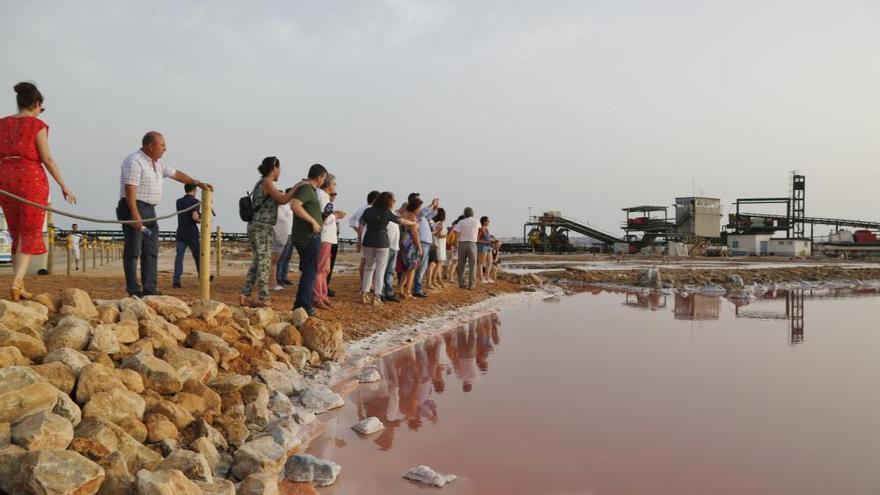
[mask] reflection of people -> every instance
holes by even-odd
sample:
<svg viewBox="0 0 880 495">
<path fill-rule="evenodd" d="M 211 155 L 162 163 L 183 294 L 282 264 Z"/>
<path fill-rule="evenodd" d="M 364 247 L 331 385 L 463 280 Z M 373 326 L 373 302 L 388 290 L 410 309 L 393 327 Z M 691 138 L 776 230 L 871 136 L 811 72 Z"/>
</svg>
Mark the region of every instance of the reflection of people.
<svg viewBox="0 0 880 495">
<path fill-rule="evenodd" d="M 75 203 L 77 199 L 66 187 L 48 147 L 48 126 L 37 117 L 44 112 L 43 97 L 35 85 L 25 82 L 14 85 L 19 113 L 0 119 L 0 188 L 36 203 L 44 204 L 48 201 L 49 187 L 44 166 L 59 185 L 66 202 Z M 0 196 L 0 203 L 12 238 L 13 274 L 10 290 L 10 300 L 17 301 L 21 298 L 30 298 L 31 294 L 24 289 L 24 278 L 31 256 L 47 253 L 43 242 L 42 231 L 46 213 L 41 209 L 26 205 L 6 196 Z"/>
<path fill-rule="evenodd" d="M 161 159 L 166 150 L 166 143 L 163 135 L 155 131 L 150 131 L 143 136 L 141 148 L 124 159 L 121 166 L 120 189 L 120 197 L 117 207 L 117 219 L 122 220 L 134 220 L 133 224 L 123 224 L 124 239 L 123 262 L 127 294 L 132 295 L 144 295 L 159 294 L 157 286 L 158 240 L 158 223 L 154 220 L 144 224 L 141 219 L 156 217 L 155 205 L 161 200 L 163 179 L 169 177 L 184 184 L 192 184 L 203 189 L 212 189 L 211 185 L 199 181 L 182 172 L 165 164 Z M 137 279 L 137 267 L 139 258 L 141 269 L 141 284 Z"/>
</svg>

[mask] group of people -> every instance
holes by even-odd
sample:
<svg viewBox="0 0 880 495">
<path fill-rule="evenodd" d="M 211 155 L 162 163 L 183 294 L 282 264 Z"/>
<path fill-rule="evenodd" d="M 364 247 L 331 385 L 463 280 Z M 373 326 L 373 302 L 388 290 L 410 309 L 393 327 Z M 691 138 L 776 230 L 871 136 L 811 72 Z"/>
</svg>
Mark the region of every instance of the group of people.
<svg viewBox="0 0 880 495">
<path fill-rule="evenodd" d="M 394 193 L 374 191 L 368 195 L 366 204 L 351 216 L 349 223 L 357 233 L 357 249 L 364 254 L 360 269 L 362 302 L 373 304 L 427 297 L 427 290 L 443 287 L 456 273 L 459 287 L 473 289 L 478 275 L 485 283 L 493 280 L 500 243 L 489 234 L 489 217 L 475 218 L 473 208 L 467 208 L 450 226 L 437 198 L 426 205 L 418 193 L 411 193 L 399 208 Z M 258 167 L 260 177 L 250 195 L 250 214 L 247 228 L 253 259 L 240 294 L 241 305 L 268 306 L 272 289 L 281 290 L 290 285 L 288 273 L 294 250 L 298 253 L 300 277 L 294 304 L 314 316 L 315 308 L 330 309 L 335 292 L 329 287 L 339 245 L 339 222 L 348 215 L 335 207 L 337 180 L 322 164 L 311 165 L 306 178 L 284 191 L 277 188 L 281 165 L 277 157 L 266 157 Z M 158 228 L 155 206 L 161 200 L 164 178 L 171 178 L 184 184 L 185 194 L 176 202 L 179 213 L 173 287 L 180 288 L 184 254 L 189 248 L 199 267 L 198 203 L 195 190 L 214 188 L 161 161 L 167 147 L 163 134 L 151 130 L 142 137 L 141 147 L 122 161 L 116 214 L 124 233 L 123 261 L 126 289 L 129 296 L 157 295 Z M 25 82 L 14 85 L 19 112 L 0 119 L 0 189 L 38 204 L 47 205 L 49 189 L 46 170 L 58 184 L 66 201 L 72 204 L 77 200 L 65 183 L 48 147 L 48 126 L 37 117 L 45 111 L 43 95 L 34 84 Z M 9 297 L 14 300 L 33 297 L 25 288 L 24 278 L 31 256 L 47 252 L 41 235 L 46 211 L 1 194 L 0 201 L 13 241 L 13 277 Z"/>
<path fill-rule="evenodd" d="M 368 194 L 366 203 L 349 218 L 349 225 L 357 232 L 357 250 L 363 254 L 359 270 L 362 302 L 375 305 L 407 299 L 428 297 L 427 290 L 441 288 L 457 274 L 458 287 L 473 289 L 478 275 L 483 282 L 493 281 L 500 242 L 494 239 L 489 230 L 489 217 L 476 219 L 472 208 L 465 208 L 463 214 L 447 228 L 446 213 L 436 198 L 426 205 L 418 193 L 411 193 L 400 207 L 393 192 L 372 191 Z M 339 222 L 349 215 L 336 208 L 337 180 L 322 164 L 312 164 L 305 179 L 283 191 L 276 186 L 282 169 L 278 157 L 266 157 L 258 167 L 260 175 L 250 194 L 250 210 L 247 230 L 253 257 L 240 294 L 240 305 L 260 307 L 269 306 L 272 292 L 293 284 L 287 280 L 288 267 L 294 248 L 299 256 L 300 278 L 293 308 L 303 308 L 312 316 L 316 309 L 333 309 L 331 299 L 335 294 L 330 285 L 339 242 Z"/>
</svg>

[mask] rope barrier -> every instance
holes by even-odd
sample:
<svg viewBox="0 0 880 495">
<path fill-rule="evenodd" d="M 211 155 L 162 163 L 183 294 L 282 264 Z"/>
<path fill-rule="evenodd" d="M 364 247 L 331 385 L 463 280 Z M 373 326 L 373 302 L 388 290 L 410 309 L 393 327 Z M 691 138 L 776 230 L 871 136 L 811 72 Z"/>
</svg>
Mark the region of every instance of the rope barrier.
<svg viewBox="0 0 880 495">
<path fill-rule="evenodd" d="M 4 195 L 28 205 L 37 208 L 64 216 L 84 221 L 106 224 L 121 224 L 148 223 L 175 217 L 180 214 L 188 212 L 201 205 L 200 201 L 185 209 L 161 216 L 153 218 L 143 219 L 139 221 L 133 220 L 114 220 L 98 219 L 71 213 L 55 209 L 46 205 L 42 205 L 23 198 L 5 190 L 0 189 L 0 194 Z"/>
</svg>

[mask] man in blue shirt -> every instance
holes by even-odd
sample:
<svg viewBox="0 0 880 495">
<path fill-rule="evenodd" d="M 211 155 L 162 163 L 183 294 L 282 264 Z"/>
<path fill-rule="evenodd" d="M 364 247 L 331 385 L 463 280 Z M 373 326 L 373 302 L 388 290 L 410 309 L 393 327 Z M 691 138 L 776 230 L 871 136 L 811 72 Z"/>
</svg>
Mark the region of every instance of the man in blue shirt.
<svg viewBox="0 0 880 495">
<path fill-rule="evenodd" d="M 183 271 L 183 259 L 187 248 L 189 248 L 193 256 L 198 274 L 200 268 L 199 263 L 200 251 L 198 223 L 200 219 L 200 208 L 178 214 L 178 226 L 176 234 L 176 253 L 174 265 L 173 288 L 181 288 L 181 278 Z M 195 196 L 196 186 L 192 184 L 184 184 L 185 195 L 176 201 L 176 210 L 180 211 L 199 203 Z"/>
</svg>

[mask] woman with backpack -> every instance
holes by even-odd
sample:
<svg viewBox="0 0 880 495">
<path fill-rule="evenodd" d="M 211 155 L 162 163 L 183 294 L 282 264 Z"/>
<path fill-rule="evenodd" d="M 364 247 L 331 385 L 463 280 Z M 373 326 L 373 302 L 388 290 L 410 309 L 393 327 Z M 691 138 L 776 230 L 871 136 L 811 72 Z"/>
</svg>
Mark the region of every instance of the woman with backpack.
<svg viewBox="0 0 880 495">
<path fill-rule="evenodd" d="M 265 158 L 258 167 L 261 177 L 255 186 L 250 196 L 250 209 L 240 204 L 240 214 L 243 220 L 248 221 L 247 231 L 253 259 L 240 294 L 240 302 L 241 306 L 268 307 L 270 298 L 269 285 L 269 275 L 274 227 L 277 221 L 278 205 L 289 204 L 297 187 L 291 188 L 284 194 L 275 187 L 280 174 L 280 162 L 275 156 Z M 252 303 L 251 298 L 254 282 L 259 284 L 258 302 Z"/>
</svg>

